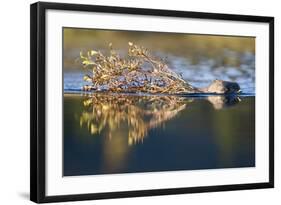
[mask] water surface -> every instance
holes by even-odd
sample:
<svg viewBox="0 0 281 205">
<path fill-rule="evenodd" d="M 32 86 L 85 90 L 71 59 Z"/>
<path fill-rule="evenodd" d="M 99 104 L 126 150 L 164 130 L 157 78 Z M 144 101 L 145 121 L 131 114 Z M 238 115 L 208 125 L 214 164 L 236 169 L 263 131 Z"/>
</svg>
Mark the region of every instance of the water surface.
<svg viewBox="0 0 281 205">
<path fill-rule="evenodd" d="M 239 98 L 219 96 L 198 97 L 162 96 L 118 94 L 64 94 L 64 164 L 63 175 L 68 176 L 125 173 L 208 169 L 248 167 L 255 167 L 255 96 L 243 96 Z"/>
</svg>

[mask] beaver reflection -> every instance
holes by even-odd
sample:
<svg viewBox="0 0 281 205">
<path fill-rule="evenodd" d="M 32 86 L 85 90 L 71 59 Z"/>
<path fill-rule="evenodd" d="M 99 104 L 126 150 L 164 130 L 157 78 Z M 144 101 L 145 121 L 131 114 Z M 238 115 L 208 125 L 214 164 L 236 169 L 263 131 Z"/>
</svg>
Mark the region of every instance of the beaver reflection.
<svg viewBox="0 0 281 205">
<path fill-rule="evenodd" d="M 241 101 L 241 99 L 237 96 L 233 95 L 221 96 L 223 95 L 218 95 L 216 96 L 208 96 L 207 99 L 213 106 L 215 110 L 216 109 L 217 110 L 230 107 L 235 105 Z"/>
<path fill-rule="evenodd" d="M 143 141 L 148 134 L 149 130 L 157 127 L 164 126 L 166 122 L 172 119 L 179 113 L 186 108 L 186 106 L 194 100 L 194 98 L 188 98 L 177 96 L 159 96 L 154 95 L 144 96 L 129 95 L 123 94 L 109 94 L 97 93 L 92 95 L 83 102 L 85 108 L 80 117 L 80 127 L 86 126 L 92 135 L 103 134 L 110 138 L 118 131 L 122 128 L 127 134 L 129 146 Z M 223 96 L 210 96 L 205 99 L 212 104 L 215 109 L 221 109 L 235 104 L 241 100 L 237 97 Z"/>
</svg>

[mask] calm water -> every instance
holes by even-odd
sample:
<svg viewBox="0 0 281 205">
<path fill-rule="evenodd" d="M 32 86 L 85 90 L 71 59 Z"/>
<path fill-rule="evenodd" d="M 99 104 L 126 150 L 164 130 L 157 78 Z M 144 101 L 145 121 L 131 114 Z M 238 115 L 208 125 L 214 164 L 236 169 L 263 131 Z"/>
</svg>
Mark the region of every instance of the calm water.
<svg viewBox="0 0 281 205">
<path fill-rule="evenodd" d="M 174 96 L 143 96 L 119 94 L 93 94 L 89 95 L 75 94 L 64 94 L 64 176 L 122 173 L 185 170 L 243 167 L 250 167 L 255 166 L 255 96 L 246 96 L 238 98 L 226 98 L 222 96 L 213 96 L 197 98 Z"/>
</svg>

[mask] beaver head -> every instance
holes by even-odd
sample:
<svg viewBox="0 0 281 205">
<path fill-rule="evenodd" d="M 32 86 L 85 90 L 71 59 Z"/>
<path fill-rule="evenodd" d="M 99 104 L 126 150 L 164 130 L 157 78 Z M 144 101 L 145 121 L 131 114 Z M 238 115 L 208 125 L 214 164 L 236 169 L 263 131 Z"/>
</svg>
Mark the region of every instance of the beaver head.
<svg viewBox="0 0 281 205">
<path fill-rule="evenodd" d="M 219 80 L 215 80 L 207 87 L 206 91 L 210 93 L 223 94 L 236 94 L 241 92 L 240 87 L 238 83 L 225 81 Z"/>
</svg>

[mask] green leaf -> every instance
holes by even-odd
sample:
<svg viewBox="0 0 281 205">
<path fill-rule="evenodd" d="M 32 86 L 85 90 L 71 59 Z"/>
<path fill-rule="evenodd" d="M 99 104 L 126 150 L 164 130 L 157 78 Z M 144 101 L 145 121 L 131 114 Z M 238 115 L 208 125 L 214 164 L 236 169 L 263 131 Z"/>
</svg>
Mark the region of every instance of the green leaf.
<svg viewBox="0 0 281 205">
<path fill-rule="evenodd" d="M 83 78 L 83 80 L 88 82 L 92 82 L 92 78 L 88 75 L 85 75 Z"/>
<path fill-rule="evenodd" d="M 88 58 L 84 57 L 82 51 L 80 51 L 80 58 L 82 59 L 86 59 Z"/>
<path fill-rule="evenodd" d="M 98 52 L 94 50 L 91 50 L 91 55 L 93 56 L 98 54 Z"/>
</svg>

